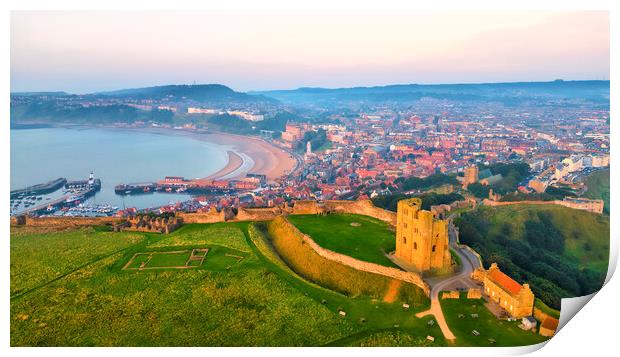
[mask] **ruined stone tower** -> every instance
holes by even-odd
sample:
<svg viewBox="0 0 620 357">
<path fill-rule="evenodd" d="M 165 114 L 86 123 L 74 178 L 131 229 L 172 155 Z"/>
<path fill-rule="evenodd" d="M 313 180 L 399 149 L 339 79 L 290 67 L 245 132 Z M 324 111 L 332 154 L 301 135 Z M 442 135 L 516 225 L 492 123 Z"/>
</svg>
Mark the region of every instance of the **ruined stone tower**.
<svg viewBox="0 0 620 357">
<path fill-rule="evenodd" d="M 478 182 L 479 176 L 479 170 L 477 165 L 472 165 L 464 169 L 464 177 L 463 186 L 466 187 L 470 184 L 472 184 Z"/>
<path fill-rule="evenodd" d="M 443 271 L 451 267 L 451 257 L 448 245 L 449 241 L 448 236 L 448 224 L 446 220 L 435 219 L 432 212 L 421 209 L 422 200 L 418 198 L 412 198 L 399 201 L 397 208 L 396 249 L 395 256 L 399 259 L 413 268 L 420 272 L 429 271 Z"/>
</svg>

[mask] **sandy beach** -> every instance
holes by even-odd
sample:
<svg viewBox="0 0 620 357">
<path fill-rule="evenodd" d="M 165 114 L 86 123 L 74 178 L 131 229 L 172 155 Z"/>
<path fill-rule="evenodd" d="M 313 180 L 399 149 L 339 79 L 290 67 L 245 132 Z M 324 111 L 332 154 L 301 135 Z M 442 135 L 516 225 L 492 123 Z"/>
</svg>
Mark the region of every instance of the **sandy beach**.
<svg viewBox="0 0 620 357">
<path fill-rule="evenodd" d="M 219 179 L 236 179 L 243 178 L 247 173 L 264 174 L 270 182 L 291 172 L 297 166 L 297 160 L 288 152 L 267 142 L 260 138 L 226 133 L 214 132 L 202 133 L 164 128 L 133 128 L 103 127 L 110 129 L 137 131 L 163 135 L 183 136 L 228 147 L 228 164 L 219 171 L 199 180 L 206 182 Z"/>
<path fill-rule="evenodd" d="M 213 174 L 204 178 L 197 180 L 193 181 L 200 184 L 203 183 L 208 183 L 214 180 L 216 180 L 233 173 L 237 170 L 241 168 L 244 162 L 241 156 L 234 152 L 229 150 L 227 151 L 228 157 L 228 163 L 225 167 Z"/>
<path fill-rule="evenodd" d="M 272 181 L 291 172 L 296 167 L 296 160 L 290 153 L 271 144 L 259 138 L 231 134 L 217 133 L 212 133 L 208 134 L 192 134 L 203 138 L 206 141 L 222 145 L 228 145 L 234 148 L 236 152 L 245 154 L 251 158 L 254 163 L 248 172 L 260 174 L 265 174 L 268 181 Z M 222 177 L 235 170 L 231 168 L 227 167 L 212 176 L 218 177 Z M 245 175 L 247 172 L 240 172 L 239 175 Z"/>
</svg>

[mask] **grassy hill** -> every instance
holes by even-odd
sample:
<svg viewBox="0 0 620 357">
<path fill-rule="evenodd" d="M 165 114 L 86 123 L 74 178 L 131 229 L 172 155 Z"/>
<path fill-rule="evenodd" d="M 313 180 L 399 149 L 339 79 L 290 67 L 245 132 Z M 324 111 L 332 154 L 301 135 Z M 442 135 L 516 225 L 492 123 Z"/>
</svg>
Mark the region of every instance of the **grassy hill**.
<svg viewBox="0 0 620 357">
<path fill-rule="evenodd" d="M 518 343 L 536 344 L 547 340 L 547 337 L 542 336 L 535 332 L 522 330 L 518 326 L 521 322 L 520 320 L 514 321 L 499 320 L 484 306 L 485 302 L 483 299 L 467 299 L 467 293 L 462 292 L 459 299 L 449 299 L 441 300 L 441 307 L 448 324 L 460 343 L 465 346 L 483 346 L 488 347 L 499 346 L 513 346 Z M 478 331 L 480 335 L 473 335 L 472 330 Z"/>
<path fill-rule="evenodd" d="M 363 326 L 342 317 L 277 276 L 255 255 L 246 240 L 245 225 L 227 224 L 222 225 L 188 225 L 168 236 L 145 233 L 115 233 L 93 228 L 59 232 L 31 233 L 15 229 L 11 236 L 11 288 L 14 293 L 11 298 L 11 346 L 280 346 L 319 345 L 359 332 Z M 128 271 L 121 269 L 135 253 L 177 249 L 188 247 L 211 247 L 203 268 L 179 270 Z M 230 253 L 246 257 L 239 263 L 222 266 L 220 260 Z M 219 250 L 227 250 L 224 254 L 213 256 Z"/>
<path fill-rule="evenodd" d="M 405 341 L 410 345 L 446 345 L 437 326 L 427 328 L 429 317 L 419 320 L 414 314 L 426 305 L 419 304 L 406 311 L 398 302 L 388 303 L 365 296 L 350 297 L 314 284 L 298 276 L 281 261 L 266 239 L 257 247 L 258 240 L 249 238 L 249 231 L 258 231 L 246 223 L 188 224 L 169 235 L 145 233 L 114 233 L 103 227 L 96 227 L 62 231 L 46 231 L 23 227 L 11 227 L 11 310 L 10 337 L 12 346 L 312 346 L 349 344 L 398 325 L 400 333 L 412 337 Z M 185 256 L 162 255 L 163 253 L 187 250 L 194 248 L 209 248 L 203 266 L 193 269 L 179 269 L 172 266 L 184 264 Z M 158 268 L 151 270 L 136 270 L 147 259 L 132 261 L 136 255 L 159 253 L 146 265 Z M 387 336 L 376 342 L 384 346 L 402 344 L 397 337 Z M 425 340 L 427 333 L 436 336 L 435 343 Z M 338 313 L 346 310 L 344 318 Z"/>
<path fill-rule="evenodd" d="M 497 262 L 502 270 L 520 282 L 528 282 L 537 297 L 549 306 L 559 309 L 561 298 L 585 295 L 600 289 L 607 271 L 609 252 L 610 229 L 608 216 L 552 205 L 513 205 L 498 207 L 483 207 L 475 211 L 464 214 L 456 222 L 459 227 L 461 241 L 475 249 L 483 258 L 485 266 L 489 266 L 492 262 Z"/>
<path fill-rule="evenodd" d="M 597 171 L 592 173 L 587 177 L 585 181 L 587 188 L 585 195 L 587 197 L 595 199 L 604 199 L 604 213 L 609 214 L 610 212 L 610 172 L 608 168 L 607 170 Z"/>
<path fill-rule="evenodd" d="M 276 103 L 277 100 L 259 95 L 250 95 L 245 93 L 237 92 L 224 85 L 218 84 L 196 84 L 192 85 L 169 85 L 138 88 L 124 89 L 107 92 L 96 93 L 93 95 L 100 95 L 127 98 L 146 99 L 160 99 L 173 97 L 204 102 L 267 102 Z"/>
<path fill-rule="evenodd" d="M 408 304 L 416 308 L 430 307 L 429 300 L 420 288 L 412 284 L 403 282 L 378 274 L 358 270 L 351 267 L 322 257 L 303 240 L 302 236 L 291 232 L 292 226 L 286 224 L 285 219 L 276 219 L 268 224 L 268 234 L 275 249 L 291 269 L 301 276 L 319 285 L 351 297 L 365 296 L 386 301 L 392 290 L 394 294 L 389 300 Z"/>
<path fill-rule="evenodd" d="M 280 256 L 260 224 L 239 223 L 189 224 L 169 235 L 137 232 L 114 233 L 104 226 L 56 231 L 45 228 L 11 227 L 11 252 L 10 342 L 12 346 L 447 346 L 437 324 L 429 323 L 434 317 L 415 318 L 415 313 L 428 307 L 428 302 L 404 300 L 409 294 L 402 295 L 392 303 L 365 295 L 348 296 L 306 280 L 289 267 Z M 194 268 L 180 269 L 193 249 L 209 249 L 204 262 Z M 523 336 L 509 340 L 516 345 L 530 344 L 533 340 Z M 471 345 L 470 340 L 457 340 L 456 345 Z M 408 310 L 403 307 L 401 301 L 413 302 Z M 429 334 L 436 339 L 432 342 L 426 339 Z"/>
<path fill-rule="evenodd" d="M 314 215 L 291 215 L 287 218 L 302 232 L 309 235 L 318 244 L 324 248 L 353 257 L 357 259 L 391 267 L 398 267 L 384 255 L 395 250 L 395 233 L 387 223 L 371 217 L 353 214 L 331 214 L 326 216 Z"/>
</svg>

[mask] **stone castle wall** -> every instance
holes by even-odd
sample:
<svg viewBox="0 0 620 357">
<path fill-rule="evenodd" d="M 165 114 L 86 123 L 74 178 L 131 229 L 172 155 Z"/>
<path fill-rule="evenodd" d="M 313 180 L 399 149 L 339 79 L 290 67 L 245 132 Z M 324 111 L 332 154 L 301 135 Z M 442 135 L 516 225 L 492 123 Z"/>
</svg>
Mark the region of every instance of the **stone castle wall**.
<svg viewBox="0 0 620 357">
<path fill-rule="evenodd" d="M 273 222 L 283 228 L 278 230 L 279 234 L 285 234 L 300 238 L 314 250 L 319 255 L 324 258 L 350 267 L 362 271 L 381 275 L 413 284 L 421 288 L 428 297 L 430 293 L 430 289 L 427 283 L 423 281 L 421 275 L 413 272 L 406 272 L 401 270 L 359 260 L 346 255 L 340 254 L 324 248 L 319 245 L 309 236 L 303 233 L 298 229 L 284 217 L 280 216 Z"/>
<path fill-rule="evenodd" d="M 557 205 L 566 207 L 574 209 L 583 210 L 595 213 L 601 214 L 603 210 L 603 204 L 602 200 L 597 200 L 601 203 L 579 203 L 561 200 L 541 201 L 528 200 L 524 201 L 508 201 L 504 202 L 494 201 L 488 199 L 484 199 L 483 204 L 487 206 L 496 206 L 515 205 L 519 204 L 538 205 Z"/>
<path fill-rule="evenodd" d="M 290 214 L 314 214 L 337 213 L 343 213 L 365 215 L 381 220 L 395 226 L 396 224 L 396 213 L 386 210 L 374 206 L 371 200 L 358 200 L 354 201 L 342 200 L 329 200 L 322 202 L 309 200 L 307 201 L 296 201 Z"/>
<path fill-rule="evenodd" d="M 324 205 L 314 200 L 301 200 L 299 201 L 295 201 L 290 214 L 300 214 L 298 215 L 307 214 L 321 214 L 326 213 L 326 209 Z"/>
<path fill-rule="evenodd" d="M 341 213 L 345 213 L 365 215 L 384 221 L 394 226 L 396 225 L 396 213 L 374 206 L 371 200 L 358 200 L 354 201 L 334 200 L 329 201 L 325 201 L 325 206 L 330 212 Z"/>
<path fill-rule="evenodd" d="M 10 225 L 19 225 L 43 227 L 76 227 L 100 225 L 106 225 L 119 223 L 122 219 L 115 217 L 38 217 L 20 216 L 24 218 L 12 217 L 10 219 Z M 20 218 L 24 221 L 19 222 Z"/>
<path fill-rule="evenodd" d="M 234 218 L 235 221 L 265 221 L 272 220 L 279 216 L 284 212 L 281 208 L 277 207 L 270 207 L 268 208 L 239 208 L 237 214 Z"/>
<path fill-rule="evenodd" d="M 396 213 L 375 207 L 370 200 L 350 201 L 336 200 L 321 202 L 308 200 L 310 201 L 297 201 L 291 210 L 288 206 L 278 207 L 254 208 L 239 208 L 236 215 L 231 209 L 225 209 L 218 211 L 214 209 L 208 212 L 202 212 L 190 213 L 178 212 L 177 216 L 185 223 L 213 223 L 231 221 L 261 221 L 272 220 L 281 215 L 292 214 L 322 214 L 330 212 L 335 213 L 345 213 L 365 215 L 384 221 L 392 225 L 396 225 Z M 118 217 L 42 217 L 38 218 L 26 217 L 25 222 L 18 222 L 18 217 L 11 217 L 10 225 L 22 224 L 36 226 L 83 226 L 119 223 L 123 219 Z"/>
<path fill-rule="evenodd" d="M 185 213 L 181 212 L 177 213 L 177 216 L 182 219 L 184 223 L 213 223 L 222 222 L 226 221 L 226 214 L 225 210 L 220 211 L 212 210 L 208 211 L 210 212 L 190 213 Z"/>
</svg>

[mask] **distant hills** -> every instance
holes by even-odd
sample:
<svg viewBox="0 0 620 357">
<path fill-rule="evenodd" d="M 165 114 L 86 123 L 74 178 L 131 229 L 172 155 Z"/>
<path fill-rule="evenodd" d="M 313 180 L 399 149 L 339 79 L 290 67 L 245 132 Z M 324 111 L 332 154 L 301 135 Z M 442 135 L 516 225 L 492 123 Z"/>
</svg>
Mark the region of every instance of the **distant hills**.
<svg viewBox="0 0 620 357">
<path fill-rule="evenodd" d="M 173 101 L 182 101 L 186 100 L 209 103 L 244 102 L 259 102 L 278 103 L 276 99 L 270 98 L 259 94 L 253 95 L 241 92 L 237 92 L 224 85 L 218 84 L 205 84 L 185 85 L 168 85 L 137 88 L 133 88 L 91 93 L 80 95 L 83 97 L 110 97 L 122 99 L 147 99 L 160 100 L 167 98 Z M 43 96 L 51 97 L 74 96 L 76 95 L 59 91 L 57 92 L 12 92 L 10 96 L 20 96 L 24 97 Z"/>
<path fill-rule="evenodd" d="M 42 96 L 55 97 L 66 96 L 70 95 L 69 93 L 62 91 L 45 91 L 43 92 L 11 92 L 12 97 L 13 96 Z"/>
<path fill-rule="evenodd" d="M 486 101 L 502 102 L 507 105 L 516 105 L 529 101 L 554 100 L 559 101 L 588 102 L 603 105 L 609 105 L 610 82 L 598 80 L 574 81 L 555 80 L 547 82 L 476 83 L 472 84 L 402 84 L 366 87 L 336 88 L 304 87 L 292 90 L 255 91 L 246 93 L 236 91 L 224 85 L 218 84 L 169 85 L 124 89 L 86 94 L 81 96 L 108 97 L 131 99 L 149 99 L 160 100 L 168 98 L 172 101 L 191 101 L 209 103 L 271 103 L 331 105 L 349 102 L 378 103 L 385 102 L 405 103 L 427 98 L 465 102 Z M 42 96 L 55 97 L 72 95 L 65 92 L 13 92 L 10 96 Z"/>
<path fill-rule="evenodd" d="M 79 95 L 62 92 L 31 92 L 11 93 L 11 123 L 15 129 L 20 122 L 47 122 L 102 123 L 149 121 L 154 121 L 162 123 L 171 123 L 174 115 L 170 110 L 157 110 L 145 111 L 129 105 L 134 100 L 147 99 L 162 103 L 193 105 L 212 105 L 217 107 L 255 105 L 278 105 L 278 100 L 260 95 L 252 95 L 235 91 L 226 86 L 218 84 L 202 84 L 198 85 L 170 85 L 127 89 Z M 88 102 L 101 99 L 113 99 L 105 105 L 79 105 L 79 101 Z M 67 102 L 64 97 L 72 99 Z"/>
<path fill-rule="evenodd" d="M 286 103 L 295 104 L 320 103 L 324 104 L 361 101 L 366 102 L 405 102 L 428 98 L 462 101 L 496 101 L 508 104 L 516 104 L 532 100 L 572 100 L 608 103 L 609 99 L 610 82 L 597 80 L 581 81 L 569 81 L 557 80 L 549 82 L 478 83 L 474 84 L 406 84 L 368 87 L 337 88 L 333 89 L 323 88 L 300 88 L 293 90 L 278 90 L 249 92 L 253 94 L 259 94 L 274 98 Z"/>
<path fill-rule="evenodd" d="M 160 100 L 166 98 L 184 99 L 202 102 L 260 102 L 264 101 L 269 102 L 277 102 L 277 100 L 260 95 L 252 95 L 235 91 L 225 85 L 217 84 L 199 84 L 197 85 L 171 85 L 137 88 L 95 93 L 97 95 L 138 99 L 151 99 Z"/>
<path fill-rule="evenodd" d="M 446 100 L 464 105 L 478 105 L 482 103 L 499 103 L 506 106 L 535 105 L 551 105 L 564 107 L 588 105 L 594 108 L 609 109 L 610 93 L 610 82 L 593 80 L 589 81 L 568 81 L 558 80 L 547 82 L 482 83 L 476 84 L 407 84 L 367 87 L 339 88 L 302 88 L 291 90 L 258 91 L 245 93 L 236 91 L 222 84 L 170 85 L 125 89 L 80 95 L 85 100 L 104 98 L 118 98 L 120 104 L 106 108 L 73 108 L 55 105 L 56 99 L 63 97 L 77 97 L 77 95 L 64 92 L 19 92 L 11 93 L 12 103 L 11 120 L 83 120 L 87 121 L 112 120 L 132 121 L 146 119 L 134 108 L 129 107 L 122 101 L 147 99 L 192 105 L 212 105 L 216 106 L 257 104 L 266 105 L 318 106 L 325 108 L 336 108 L 349 105 L 406 105 L 423 99 Z M 30 97 L 39 97 L 34 102 Z"/>
</svg>

